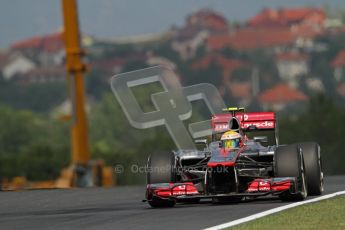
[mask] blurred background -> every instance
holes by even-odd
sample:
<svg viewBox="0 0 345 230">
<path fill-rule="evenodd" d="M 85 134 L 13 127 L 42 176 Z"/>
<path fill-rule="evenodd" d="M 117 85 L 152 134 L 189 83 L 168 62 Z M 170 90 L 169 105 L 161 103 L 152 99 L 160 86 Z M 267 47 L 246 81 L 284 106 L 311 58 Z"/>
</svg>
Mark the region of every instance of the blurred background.
<svg viewBox="0 0 345 230">
<path fill-rule="evenodd" d="M 278 115 L 281 144 L 305 141 L 316 141 L 321 145 L 324 170 L 327 175 L 345 173 L 345 155 L 343 141 L 345 126 L 345 3 L 341 0 L 294 0 L 286 1 L 278 0 L 256 1 L 252 0 L 204 1 L 156 1 L 84 0 L 78 2 L 82 46 L 86 53 L 83 59 L 88 68 L 85 78 L 86 90 L 86 111 L 88 119 L 90 152 L 93 159 L 102 159 L 109 167 L 123 166 L 123 172 L 113 172 L 116 185 L 141 184 L 145 182 L 145 173 L 133 173 L 132 165 L 144 166 L 148 154 L 158 149 L 171 149 L 175 147 L 165 127 L 141 130 L 131 127 L 111 91 L 109 80 L 113 75 L 150 66 L 161 65 L 171 67 L 178 75 L 183 86 L 204 82 L 212 83 L 218 88 L 228 106 L 244 106 L 249 111 L 275 111 Z M 29 181 L 52 183 L 59 178 L 70 162 L 70 149 L 71 103 L 68 96 L 68 82 L 66 78 L 66 56 L 63 37 L 63 15 L 60 1 L 28 0 L 6 0 L 1 2 L 0 15 L 0 176 L 2 187 L 28 187 Z M 142 87 L 135 87 L 133 91 L 145 112 L 154 111 L 149 95 L 163 90 L 157 83 Z M 205 105 L 194 103 L 192 118 L 187 122 L 208 119 L 210 114 L 204 111 Z"/>
</svg>

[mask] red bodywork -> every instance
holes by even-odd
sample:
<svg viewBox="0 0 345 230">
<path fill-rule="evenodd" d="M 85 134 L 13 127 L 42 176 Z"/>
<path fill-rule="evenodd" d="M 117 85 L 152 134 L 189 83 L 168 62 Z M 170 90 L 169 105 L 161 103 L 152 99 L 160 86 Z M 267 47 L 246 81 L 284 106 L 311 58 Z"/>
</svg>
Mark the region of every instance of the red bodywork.
<svg viewBox="0 0 345 230">
<path fill-rule="evenodd" d="M 161 198 L 172 198 L 181 199 L 197 197 L 200 198 L 208 198 L 213 196 L 199 193 L 195 185 L 190 182 L 186 183 L 173 183 L 151 184 L 147 184 L 147 192 L 146 197 L 151 200 L 153 196 Z M 248 188 L 245 193 L 241 194 L 231 194 L 236 196 L 240 195 L 244 196 L 257 195 L 261 195 L 272 194 L 286 191 L 291 189 L 295 184 L 295 178 L 287 177 L 285 178 L 278 178 L 260 179 L 256 179 L 249 183 Z M 230 195 L 224 194 L 224 196 L 232 196 Z M 219 195 L 216 196 L 219 197 Z"/>
<path fill-rule="evenodd" d="M 251 126 L 255 126 L 258 129 L 275 129 L 276 124 L 275 123 L 276 120 L 274 112 L 250 112 L 246 113 L 236 113 L 236 117 L 240 123 L 241 129 L 245 129 Z M 226 114 L 220 114 L 212 115 L 211 125 L 213 131 L 220 132 L 224 131 L 229 130 L 228 124 L 231 118 L 232 118 L 232 114 L 228 113 Z"/>
<path fill-rule="evenodd" d="M 147 187 L 147 193 L 146 195 L 148 198 L 154 196 L 166 198 L 173 196 L 190 195 L 200 195 L 200 194 L 197 189 L 192 182 L 188 182 L 184 183 L 170 183 L 152 184 L 148 184 Z"/>
<path fill-rule="evenodd" d="M 262 192 L 269 191 L 273 192 L 276 191 L 276 192 L 280 191 L 284 191 L 290 189 L 290 188 L 293 184 L 291 180 L 292 179 L 284 178 L 273 178 L 269 179 L 256 179 L 250 183 L 248 188 L 246 192 Z"/>
</svg>

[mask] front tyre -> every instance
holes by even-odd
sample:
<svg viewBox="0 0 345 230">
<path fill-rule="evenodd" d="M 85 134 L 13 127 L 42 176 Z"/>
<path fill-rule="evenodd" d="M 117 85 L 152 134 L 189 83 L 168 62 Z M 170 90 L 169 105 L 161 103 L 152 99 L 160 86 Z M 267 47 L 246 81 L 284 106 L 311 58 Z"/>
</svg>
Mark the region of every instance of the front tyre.
<svg viewBox="0 0 345 230">
<path fill-rule="evenodd" d="M 172 152 L 156 152 L 151 154 L 148 160 L 148 164 L 147 165 L 148 169 L 147 176 L 147 184 L 168 183 L 172 183 L 176 182 L 175 157 Z M 172 207 L 176 204 L 175 200 L 163 199 L 158 197 L 154 197 L 148 201 L 149 205 L 154 208 L 167 207 Z"/>
<path fill-rule="evenodd" d="M 172 207 L 174 206 L 176 202 L 172 200 L 167 200 L 159 198 L 153 198 L 153 199 L 148 201 L 149 205 L 153 208 L 161 208 Z"/>
<path fill-rule="evenodd" d="M 279 146 L 275 153 L 275 177 L 293 177 L 297 178 L 296 191 L 292 193 L 288 191 L 280 195 L 281 200 L 297 201 L 304 200 L 307 196 L 307 183 L 305 171 L 305 167 L 303 155 L 301 148 L 296 145 L 289 145 L 285 146 Z"/>
</svg>

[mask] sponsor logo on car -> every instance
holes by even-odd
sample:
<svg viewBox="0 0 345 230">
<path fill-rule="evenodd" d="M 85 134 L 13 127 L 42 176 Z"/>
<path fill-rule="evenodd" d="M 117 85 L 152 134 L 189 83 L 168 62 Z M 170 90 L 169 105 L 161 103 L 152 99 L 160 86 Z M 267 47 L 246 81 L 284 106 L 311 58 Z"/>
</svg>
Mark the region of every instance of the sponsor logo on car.
<svg viewBox="0 0 345 230">
<path fill-rule="evenodd" d="M 242 128 L 247 128 L 251 126 L 254 126 L 260 129 L 261 128 L 274 128 L 274 122 L 272 121 L 262 121 L 258 122 L 245 122 L 241 123 Z"/>
<path fill-rule="evenodd" d="M 251 122 L 246 121 L 248 122 L 243 121 L 245 122 L 241 122 L 241 128 L 247 128 L 251 126 L 254 126 L 259 129 L 269 129 L 274 128 L 274 124 L 275 125 L 273 121 L 267 121 Z M 229 127 L 227 123 L 219 123 L 214 125 L 214 131 L 223 131 L 228 130 L 228 126 Z"/>
</svg>

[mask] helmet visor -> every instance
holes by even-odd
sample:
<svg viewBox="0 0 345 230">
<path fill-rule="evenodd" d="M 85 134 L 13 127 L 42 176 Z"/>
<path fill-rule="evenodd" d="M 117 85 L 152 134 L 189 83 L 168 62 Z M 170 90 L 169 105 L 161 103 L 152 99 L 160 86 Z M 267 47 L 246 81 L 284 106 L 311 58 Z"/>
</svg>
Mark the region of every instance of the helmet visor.
<svg viewBox="0 0 345 230">
<path fill-rule="evenodd" d="M 240 144 L 240 140 L 238 137 L 237 139 L 229 140 L 225 140 L 224 142 L 224 146 L 226 149 L 239 148 Z"/>
</svg>

